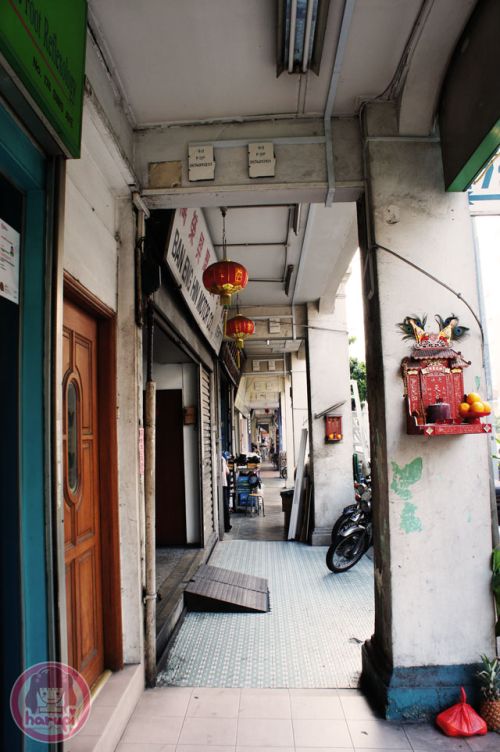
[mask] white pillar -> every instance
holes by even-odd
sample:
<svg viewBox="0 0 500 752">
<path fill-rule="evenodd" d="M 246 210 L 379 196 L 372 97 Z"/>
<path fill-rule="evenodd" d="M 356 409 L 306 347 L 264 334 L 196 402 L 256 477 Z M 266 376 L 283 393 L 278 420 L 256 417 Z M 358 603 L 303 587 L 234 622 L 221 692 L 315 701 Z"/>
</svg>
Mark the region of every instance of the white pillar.
<svg viewBox="0 0 500 752">
<path fill-rule="evenodd" d="M 291 393 L 291 374 L 286 374 L 282 379 L 282 391 L 281 395 L 282 417 L 283 443 L 283 447 L 286 452 L 287 462 L 287 468 L 288 478 L 293 479 L 293 475 L 291 473 L 291 469 L 294 464 L 294 458 L 295 454 L 294 447 L 294 439 L 293 416 Z M 288 363 L 287 359 L 285 359 L 284 363 Z"/>
<path fill-rule="evenodd" d="M 346 505 L 354 502 L 352 457 L 353 449 L 348 340 L 345 316 L 345 298 L 341 295 L 337 297 L 334 313 L 327 315 L 318 314 L 316 304 L 308 304 L 308 361 L 310 392 L 311 430 L 311 448 L 314 489 L 314 529 L 312 537 L 312 545 L 329 545 L 332 526 Z M 328 414 L 342 417 L 342 440 L 335 443 L 325 443 L 325 417 L 314 418 L 316 414 L 322 413 L 333 405 L 340 402 L 345 403 Z"/>
<path fill-rule="evenodd" d="M 302 429 L 308 427 L 308 397 L 306 363 L 305 350 L 303 346 L 297 353 L 291 353 L 291 376 L 292 398 L 293 434 L 294 438 L 293 445 L 293 452 L 289 458 L 287 457 L 289 479 L 293 479 L 295 468 L 297 463 Z"/>
<path fill-rule="evenodd" d="M 135 321 L 135 225 L 133 209 L 130 199 L 121 199 L 117 202 L 121 244 L 119 248 L 117 338 L 118 468 L 120 511 L 120 545 L 122 600 L 123 645 L 125 663 L 141 663 L 143 659 L 143 623 L 142 582 L 143 540 L 144 522 L 142 509 L 143 481 L 139 465 L 139 426 L 142 422 L 142 334 Z"/>
<path fill-rule="evenodd" d="M 411 343 L 404 341 L 397 325 L 406 316 L 428 314 L 428 328 L 436 330 L 435 315 L 458 315 L 462 324 L 471 328 L 469 335 L 456 346 L 472 364 L 464 373 L 466 392 L 484 390 L 480 331 L 467 307 L 446 289 L 383 250 L 365 250 L 376 241 L 422 267 L 464 296 L 474 309 L 478 309 L 471 225 L 466 195 L 444 192 L 439 142 L 391 139 L 396 119 L 393 106 L 386 104 L 367 107 L 365 152 L 367 163 L 369 236 L 361 239 L 365 257 L 370 256 L 364 277 L 365 312 L 374 499 L 376 624 L 374 637 L 363 646 L 363 682 L 390 718 L 417 718 L 432 714 L 457 700 L 459 686 L 473 687 L 475 668 L 481 654 L 494 655 L 494 623 L 490 566 L 492 539 L 489 495 L 488 438 L 484 435 L 470 435 L 426 437 L 406 434 L 400 361 L 410 353 Z M 404 472 L 413 461 L 415 473 Z"/>
</svg>

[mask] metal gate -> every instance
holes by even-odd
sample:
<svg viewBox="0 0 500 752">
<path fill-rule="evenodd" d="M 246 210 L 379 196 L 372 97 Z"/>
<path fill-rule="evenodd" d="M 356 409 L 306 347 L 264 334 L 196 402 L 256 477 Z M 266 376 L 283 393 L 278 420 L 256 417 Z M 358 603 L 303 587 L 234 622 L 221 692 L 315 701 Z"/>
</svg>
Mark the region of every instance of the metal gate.
<svg viewBox="0 0 500 752">
<path fill-rule="evenodd" d="M 205 368 L 200 367 L 200 428 L 201 480 L 204 544 L 207 543 L 214 529 L 214 476 L 212 442 L 212 424 L 211 375 Z"/>
</svg>

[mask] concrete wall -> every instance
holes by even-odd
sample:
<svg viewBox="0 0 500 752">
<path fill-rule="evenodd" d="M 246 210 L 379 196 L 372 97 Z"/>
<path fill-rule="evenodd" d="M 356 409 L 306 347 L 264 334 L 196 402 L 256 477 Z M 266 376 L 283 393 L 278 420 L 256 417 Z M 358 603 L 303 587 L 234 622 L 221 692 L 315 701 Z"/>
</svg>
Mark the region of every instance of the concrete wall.
<svg viewBox="0 0 500 752">
<path fill-rule="evenodd" d="M 295 468 L 298 458 L 302 429 L 308 427 L 308 393 L 305 349 L 302 345 L 300 349 L 297 353 L 292 353 L 290 357 L 291 372 L 292 404 L 293 444 L 293 453 L 289 458 L 287 453 L 288 473 L 288 478 L 293 480 Z M 306 462 L 307 460 L 307 449 L 306 451 Z"/>
<path fill-rule="evenodd" d="M 183 430 L 184 471 L 186 510 L 186 527 L 187 543 L 200 543 L 200 537 L 199 463 L 198 436 L 199 425 L 184 425 Z M 193 406 L 198 407 L 198 367 L 194 364 L 163 364 L 153 363 L 153 378 L 156 382 L 156 389 L 180 389 L 182 393 L 182 407 Z"/>
<path fill-rule="evenodd" d="M 329 545 L 332 526 L 346 505 L 353 502 L 353 482 L 352 461 L 353 447 L 348 338 L 345 316 L 345 297 L 337 296 L 335 311 L 332 315 L 320 315 L 315 304 L 308 304 L 308 363 L 310 388 L 311 434 L 311 448 L 314 485 L 314 516 L 315 524 L 312 540 L 313 545 Z M 346 403 L 330 413 L 342 417 L 342 440 L 334 444 L 325 444 L 325 421 L 323 417 L 315 418 L 315 414 L 321 413 L 334 404 L 342 401 Z"/>
<path fill-rule="evenodd" d="M 291 387 L 291 375 L 287 374 L 282 378 L 283 388 L 281 395 L 282 425 L 282 436 L 283 444 L 287 457 L 287 470 L 295 464 L 294 456 L 295 458 L 294 434 L 292 405 L 290 393 Z M 285 359 L 285 363 L 289 362 Z"/>
<path fill-rule="evenodd" d="M 364 279 L 370 416 L 372 431 L 372 467 L 374 472 L 376 620 L 375 636 L 365 655 L 364 680 L 385 685 L 385 700 L 393 716 L 431 712 L 453 696 L 435 687 L 471 682 L 480 653 L 494 654 L 490 559 L 492 542 L 489 496 L 488 438 L 480 435 L 425 438 L 406 434 L 401 361 L 411 350 L 397 326 L 407 315 L 428 313 L 430 329 L 436 330 L 434 315 L 458 314 L 462 324 L 470 327 L 470 335 L 456 346 L 473 365 L 465 371 L 465 391 L 484 390 L 480 332 L 469 310 L 452 293 L 381 249 L 368 251 L 370 259 Z M 395 111 L 388 105 L 368 107 L 367 167 L 371 201 L 369 212 L 372 238 L 417 264 L 462 294 L 474 309 L 478 309 L 471 226 L 466 195 L 444 193 L 439 143 L 391 139 Z M 387 674 L 387 665 L 393 665 L 392 674 Z"/>
<path fill-rule="evenodd" d="M 84 111 L 81 158 L 78 160 L 71 160 L 67 162 L 66 203 L 64 216 L 65 232 L 64 255 L 64 268 L 111 309 L 116 310 L 117 302 L 117 246 L 115 235 L 117 228 L 114 190 L 100 169 L 95 144 L 101 139 L 86 107 Z"/>
</svg>

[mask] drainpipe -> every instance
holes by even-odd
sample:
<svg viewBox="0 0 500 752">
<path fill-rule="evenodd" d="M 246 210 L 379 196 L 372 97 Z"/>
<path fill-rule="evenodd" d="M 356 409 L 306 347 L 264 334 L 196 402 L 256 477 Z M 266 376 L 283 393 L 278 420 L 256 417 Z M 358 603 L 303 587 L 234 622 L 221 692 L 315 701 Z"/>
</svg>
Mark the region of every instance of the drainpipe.
<svg viewBox="0 0 500 752">
<path fill-rule="evenodd" d="M 335 190 L 334 160 L 332 139 L 331 120 L 335 98 L 348 39 L 349 31 L 354 11 L 356 0 L 346 0 L 343 11 L 340 31 L 331 77 L 330 83 L 324 115 L 324 125 L 325 145 L 328 186 L 325 202 L 325 206 L 331 206 L 333 201 Z"/>
<path fill-rule="evenodd" d="M 144 480 L 145 494 L 145 560 L 146 568 L 144 601 L 145 605 L 145 641 L 146 683 L 147 687 L 154 687 L 156 683 L 156 601 L 157 597 L 156 578 L 155 521 L 155 442 L 156 420 L 156 385 L 152 377 L 153 341 L 154 324 L 152 303 L 149 301 L 147 309 L 147 372 L 145 392 L 145 476 Z"/>
</svg>

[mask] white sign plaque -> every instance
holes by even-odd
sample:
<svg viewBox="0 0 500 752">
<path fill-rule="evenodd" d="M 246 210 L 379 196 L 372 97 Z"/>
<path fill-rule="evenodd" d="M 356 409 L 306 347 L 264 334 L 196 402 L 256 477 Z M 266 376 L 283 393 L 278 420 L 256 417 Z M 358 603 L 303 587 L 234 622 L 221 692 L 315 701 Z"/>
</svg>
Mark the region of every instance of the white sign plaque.
<svg viewBox="0 0 500 752">
<path fill-rule="evenodd" d="M 274 177 L 276 160 L 274 153 L 273 142 L 269 143 L 252 143 L 248 144 L 248 152 L 249 178 L 268 177 Z"/>
<path fill-rule="evenodd" d="M 6 222 L 0 219 L 0 296 L 18 304 L 19 300 L 19 264 L 20 242 L 20 234 Z"/>
<path fill-rule="evenodd" d="M 215 351 L 219 352 L 223 337 L 223 308 L 220 303 L 220 298 L 206 290 L 201 279 L 205 269 L 217 260 L 205 220 L 201 209 L 185 208 L 176 210 L 166 249 L 165 260 L 177 283 L 183 297 L 201 330 Z"/>
<path fill-rule="evenodd" d="M 190 182 L 205 180 L 213 180 L 215 176 L 215 169 L 214 150 L 213 145 L 188 146 L 188 178 Z"/>
</svg>

